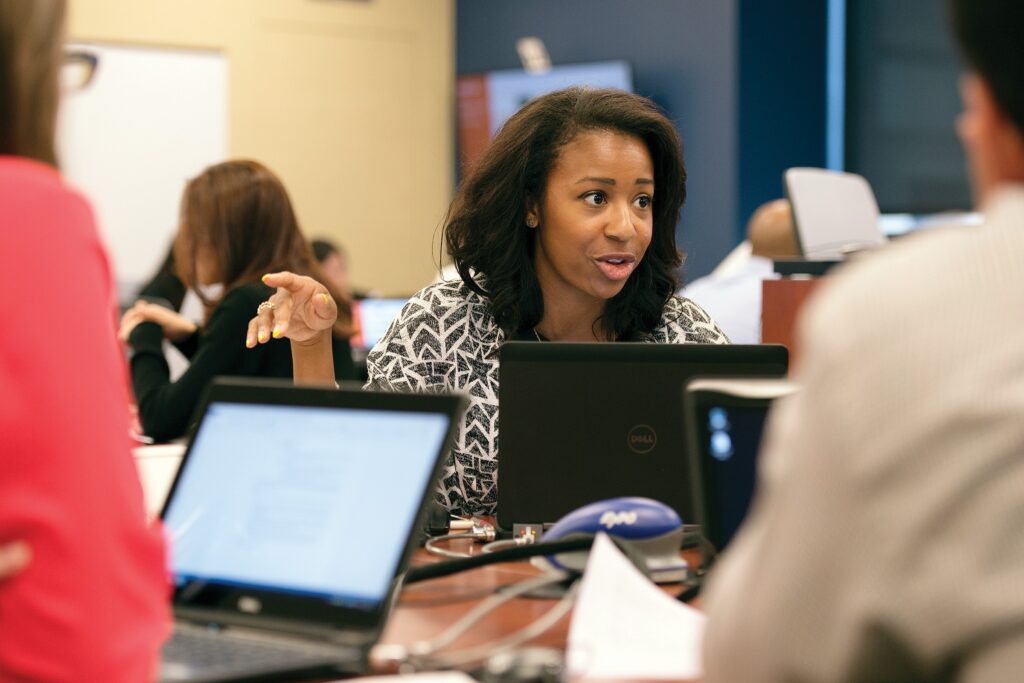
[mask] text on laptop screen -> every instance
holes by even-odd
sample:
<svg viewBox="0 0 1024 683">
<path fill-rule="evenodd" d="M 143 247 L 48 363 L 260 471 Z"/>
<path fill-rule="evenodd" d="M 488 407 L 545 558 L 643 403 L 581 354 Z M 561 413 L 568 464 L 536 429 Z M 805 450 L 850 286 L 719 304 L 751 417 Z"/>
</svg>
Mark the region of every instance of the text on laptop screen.
<svg viewBox="0 0 1024 683">
<path fill-rule="evenodd" d="M 702 467 L 705 471 L 708 523 L 706 533 L 713 545 L 720 550 L 728 544 L 747 514 L 756 484 L 757 458 L 768 408 L 711 405 L 703 416 L 702 435 L 705 440 L 702 449 Z"/>
<path fill-rule="evenodd" d="M 385 599 L 450 421 L 444 414 L 332 408 L 216 403 L 209 405 L 163 519 L 172 539 L 172 566 L 178 585 L 197 580 L 287 591 L 329 598 L 341 605 L 370 609 Z"/>
</svg>

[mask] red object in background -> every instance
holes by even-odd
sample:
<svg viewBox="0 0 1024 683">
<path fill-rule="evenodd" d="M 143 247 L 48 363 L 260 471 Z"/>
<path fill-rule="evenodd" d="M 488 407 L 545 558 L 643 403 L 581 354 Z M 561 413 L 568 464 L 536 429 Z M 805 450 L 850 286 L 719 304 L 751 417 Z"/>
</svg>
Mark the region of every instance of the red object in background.
<svg viewBox="0 0 1024 683">
<path fill-rule="evenodd" d="M 461 171 L 463 175 L 467 174 L 490 142 L 490 122 L 487 79 L 486 74 L 459 76 L 457 83 L 458 95 L 457 99 L 458 113 L 458 137 Z"/>
<path fill-rule="evenodd" d="M 762 285 L 762 327 L 761 342 L 784 344 L 789 350 L 789 367 L 791 376 L 796 365 L 798 354 L 796 328 L 801 310 L 812 293 L 822 282 L 821 278 L 784 278 L 776 280 L 763 280 Z"/>
</svg>

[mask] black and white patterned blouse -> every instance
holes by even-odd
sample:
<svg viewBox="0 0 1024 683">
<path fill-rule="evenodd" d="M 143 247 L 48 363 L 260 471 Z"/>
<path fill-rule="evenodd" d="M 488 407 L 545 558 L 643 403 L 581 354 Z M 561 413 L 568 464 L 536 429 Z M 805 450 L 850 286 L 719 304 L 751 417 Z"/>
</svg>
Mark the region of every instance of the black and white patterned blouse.
<svg viewBox="0 0 1024 683">
<path fill-rule="evenodd" d="M 450 510 L 476 514 L 493 514 L 497 501 L 498 405 L 498 370 L 499 348 L 506 338 L 495 322 L 488 299 L 470 290 L 461 280 L 430 285 L 412 297 L 367 357 L 368 379 L 366 388 L 390 391 L 460 391 L 468 394 L 470 403 L 454 445 L 452 458 L 443 471 L 438 491 L 441 502 Z M 674 295 L 665 306 L 660 324 L 641 341 L 656 343 L 729 343 L 726 335 L 702 308 L 688 299 Z"/>
</svg>

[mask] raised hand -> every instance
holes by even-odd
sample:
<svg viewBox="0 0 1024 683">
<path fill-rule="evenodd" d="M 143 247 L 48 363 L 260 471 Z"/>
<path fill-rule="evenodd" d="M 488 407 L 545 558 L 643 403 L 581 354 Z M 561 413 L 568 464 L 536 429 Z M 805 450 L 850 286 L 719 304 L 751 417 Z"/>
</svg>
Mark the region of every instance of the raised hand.
<svg viewBox="0 0 1024 683">
<path fill-rule="evenodd" d="M 246 338 L 246 347 L 252 348 L 271 339 L 285 337 L 297 342 L 312 341 L 334 325 L 338 314 L 337 305 L 324 286 L 312 278 L 288 272 L 279 272 L 265 275 L 262 279 L 265 284 L 278 289 L 268 300 L 260 304 L 256 315 L 249 323 Z"/>
</svg>

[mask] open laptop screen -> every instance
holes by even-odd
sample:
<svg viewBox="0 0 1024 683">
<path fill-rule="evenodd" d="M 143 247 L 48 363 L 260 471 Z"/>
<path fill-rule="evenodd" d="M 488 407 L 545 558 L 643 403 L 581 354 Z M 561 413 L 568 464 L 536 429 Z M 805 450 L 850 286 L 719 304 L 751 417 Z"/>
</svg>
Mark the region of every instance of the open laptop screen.
<svg viewBox="0 0 1024 683">
<path fill-rule="evenodd" d="M 758 459 L 767 418 L 775 399 L 796 392 L 796 385 L 785 380 L 722 378 L 703 378 L 691 381 L 686 387 L 684 401 L 687 421 L 691 424 L 690 442 L 694 457 L 691 461 L 691 497 L 698 501 L 698 520 L 704 528 L 704 535 L 719 552 L 728 545 L 747 515 L 756 489 Z"/>
<path fill-rule="evenodd" d="M 727 545 L 746 516 L 755 489 L 757 456 L 770 401 L 766 399 L 762 405 L 736 406 L 725 402 L 706 405 L 702 415 L 702 447 L 699 455 L 704 471 L 705 497 L 708 507 L 705 533 L 716 548 L 721 549 Z"/>
<path fill-rule="evenodd" d="M 177 585 L 223 584 L 324 598 L 334 605 L 372 610 L 385 600 L 422 500 L 425 482 L 429 480 L 449 428 L 450 416 L 444 413 L 355 409 L 351 408 L 212 402 L 207 408 L 163 517 L 173 540 L 173 570 Z"/>
</svg>

